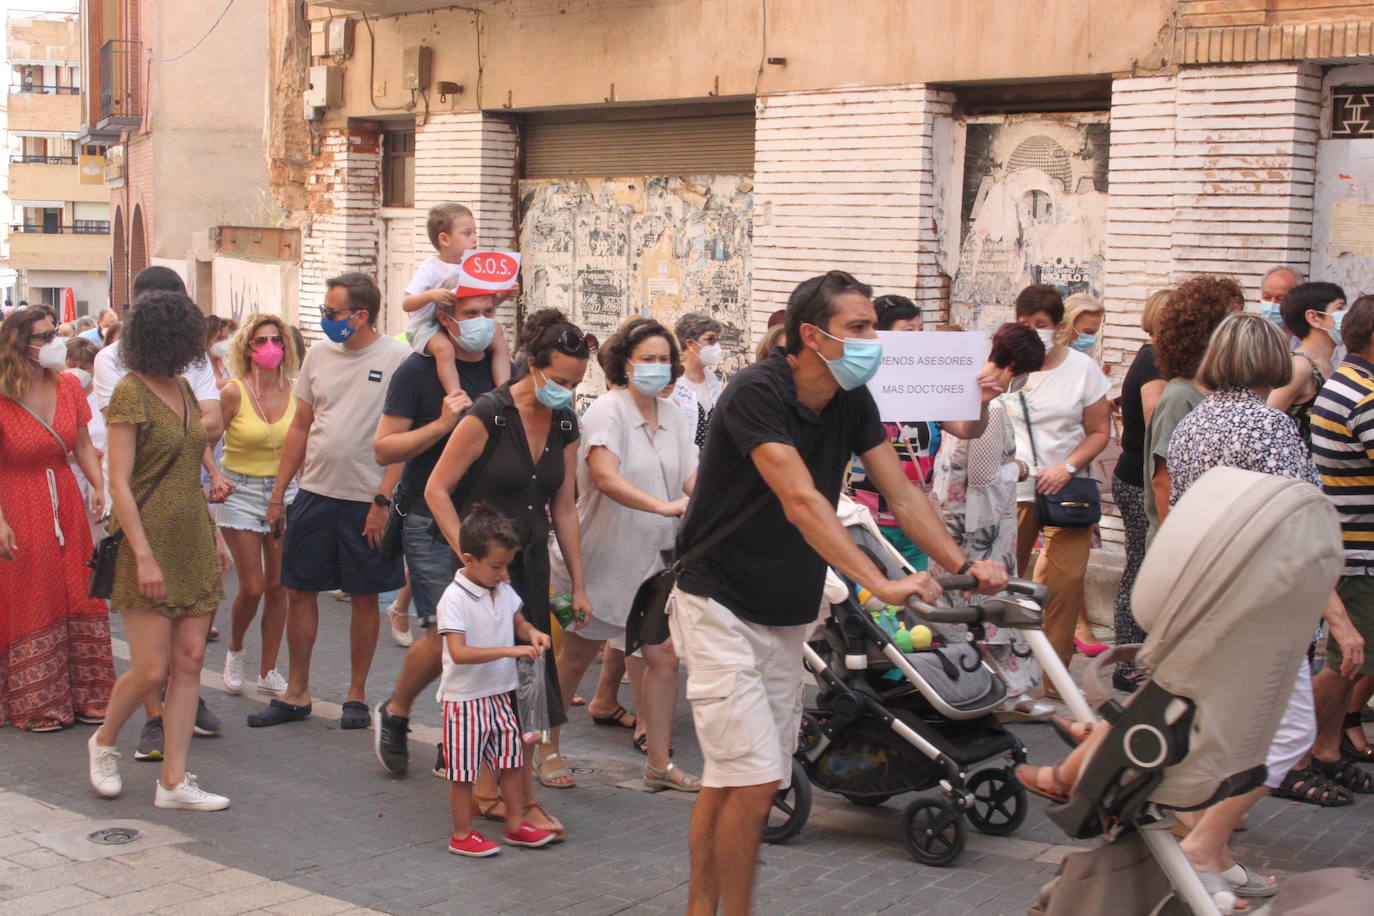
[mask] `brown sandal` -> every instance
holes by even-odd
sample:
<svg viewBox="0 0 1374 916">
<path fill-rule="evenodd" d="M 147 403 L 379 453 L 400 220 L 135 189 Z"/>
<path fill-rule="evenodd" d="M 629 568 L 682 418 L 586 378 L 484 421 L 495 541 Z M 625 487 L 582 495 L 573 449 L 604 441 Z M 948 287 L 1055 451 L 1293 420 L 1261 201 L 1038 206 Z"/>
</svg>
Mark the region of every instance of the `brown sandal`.
<svg viewBox="0 0 1374 916">
<path fill-rule="evenodd" d="M 555 834 L 554 842 L 562 841 L 566 835 L 566 828 L 560 821 L 545 809 L 540 802 L 532 802 L 525 807 L 525 820 L 537 828 L 547 830 Z M 547 823 L 543 826 L 531 822 L 529 816 L 531 811 L 538 811 Z"/>
<path fill-rule="evenodd" d="M 1024 764 L 1015 767 L 1014 774 L 1018 782 L 1029 792 L 1058 804 L 1068 803 L 1073 786 L 1065 781 L 1061 774 L 1061 765 L 1057 764 L 1051 767 L 1036 767 Z M 1048 789 L 1043 787 L 1040 780 L 1041 775 L 1047 769 L 1055 783 Z"/>
<path fill-rule="evenodd" d="M 472 817 L 504 822 L 505 818 L 504 801 L 500 796 L 490 797 L 481 796 L 473 792 L 471 804 L 471 813 Z M 497 813 L 498 805 L 502 809 Z"/>
</svg>

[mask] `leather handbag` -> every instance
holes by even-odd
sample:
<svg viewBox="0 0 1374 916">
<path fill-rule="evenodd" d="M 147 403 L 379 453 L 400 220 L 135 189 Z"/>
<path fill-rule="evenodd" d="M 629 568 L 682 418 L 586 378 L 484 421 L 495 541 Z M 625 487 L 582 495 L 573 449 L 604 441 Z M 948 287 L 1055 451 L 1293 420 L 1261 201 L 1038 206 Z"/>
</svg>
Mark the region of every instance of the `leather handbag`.
<svg viewBox="0 0 1374 916">
<path fill-rule="evenodd" d="M 670 595 L 682 570 L 721 543 L 725 538 L 738 529 L 764 505 L 775 497 L 771 488 L 767 490 L 729 522 L 701 540 L 669 566 L 645 579 L 636 590 L 626 622 L 625 637 L 625 652 L 630 655 L 642 645 L 660 645 L 670 636 L 666 608 Z"/>
<path fill-rule="evenodd" d="M 106 535 L 97 543 L 87 564 L 91 571 L 88 589 L 88 597 L 95 599 L 109 599 L 112 594 L 115 571 L 120 543 L 125 535 L 122 529 L 115 533 Z M 153 481 L 147 493 L 135 504 L 140 511 L 151 497 L 176 461 L 176 456 L 161 470 Z"/>
<path fill-rule="evenodd" d="M 405 520 L 416 500 L 416 496 L 408 493 L 399 483 L 393 493 L 392 499 L 388 507 L 388 517 L 379 546 L 379 555 L 384 562 L 394 562 L 402 556 L 403 544 L 403 531 Z"/>
<path fill-rule="evenodd" d="M 1101 496 L 1098 482 L 1090 477 L 1072 477 L 1057 494 L 1044 494 L 1037 491 L 1035 497 L 1038 520 L 1041 525 L 1062 528 L 1086 528 L 1099 523 L 1101 516 Z M 1034 436 L 1029 409 L 1024 392 L 1019 393 L 1035 466 L 1041 467 Z"/>
</svg>

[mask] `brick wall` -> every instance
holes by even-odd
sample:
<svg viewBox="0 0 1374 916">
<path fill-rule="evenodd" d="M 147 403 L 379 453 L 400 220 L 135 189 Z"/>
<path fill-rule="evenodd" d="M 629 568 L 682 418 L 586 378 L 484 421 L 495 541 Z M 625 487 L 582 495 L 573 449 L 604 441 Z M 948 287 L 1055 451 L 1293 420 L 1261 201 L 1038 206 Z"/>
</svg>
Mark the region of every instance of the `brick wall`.
<svg viewBox="0 0 1374 916">
<path fill-rule="evenodd" d="M 310 166 L 308 182 L 311 203 L 308 225 L 303 229 L 299 301 L 301 331 L 314 340 L 322 337 L 316 317 L 326 291 L 325 280 L 345 271 L 360 271 L 376 278 L 379 224 L 377 214 L 380 203 L 380 133 L 376 128 L 351 127 L 326 129 L 321 140 L 320 151 Z"/>
<path fill-rule="evenodd" d="M 926 304 L 934 318 L 944 314 L 947 284 L 938 267 L 933 133 L 935 119 L 951 113 L 952 94 L 920 85 L 909 85 L 767 95 L 756 121 L 753 239 L 753 333 L 762 334 L 768 314 L 783 307 L 798 282 L 829 269 L 843 269 L 874 285 L 876 292 L 899 292 Z"/>
<path fill-rule="evenodd" d="M 1348 19 L 1367 18 L 1374 14 L 1374 0 L 1356 0 L 1350 3 L 1338 0 L 1179 0 L 1178 23 L 1181 28 L 1204 28 L 1234 26 L 1288 25 L 1313 22 L 1327 22 Z"/>
<path fill-rule="evenodd" d="M 514 187 L 516 159 L 516 133 L 510 119 L 474 111 L 432 115 L 424 126 L 417 127 L 414 201 L 417 212 L 415 246 L 417 264 L 434 252 L 426 231 L 427 209 L 441 202 L 458 202 L 473 210 L 481 247 L 514 249 L 516 240 Z M 498 318 L 508 335 L 513 335 L 517 302 L 511 298 L 498 309 Z"/>
</svg>

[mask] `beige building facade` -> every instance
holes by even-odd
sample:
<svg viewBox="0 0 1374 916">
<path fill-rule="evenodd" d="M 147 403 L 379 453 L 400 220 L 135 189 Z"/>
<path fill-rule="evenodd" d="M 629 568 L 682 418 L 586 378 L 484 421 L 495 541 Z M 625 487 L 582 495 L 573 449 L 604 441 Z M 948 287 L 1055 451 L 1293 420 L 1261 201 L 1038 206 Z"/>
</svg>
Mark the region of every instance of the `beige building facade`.
<svg viewBox="0 0 1374 916">
<path fill-rule="evenodd" d="M 103 183 L 103 148 L 80 143 L 79 93 L 83 75 L 77 17 L 71 15 L 51 14 L 6 20 L 7 64 L 10 76 L 6 141 L 8 163 L 7 188 L 13 217 L 9 230 L 9 261 L 16 273 L 13 300 L 52 305 L 61 315 L 70 289 L 74 315 L 97 314 L 106 304 L 110 222 L 108 199 Z"/>
<path fill-rule="evenodd" d="M 1279 264 L 1345 284 L 1351 297 L 1374 286 L 1374 247 L 1366 228 L 1374 208 L 1374 3 L 1285 0 L 1053 0 L 1029 5 L 977 0 L 818 2 L 476 0 L 463 9 L 415 0 L 341 0 L 309 6 L 303 18 L 284 0 L 273 5 L 269 142 L 274 197 L 301 232 L 300 302 L 318 303 L 325 277 L 349 268 L 377 274 L 386 296 L 385 331 L 400 331 L 399 289 L 430 248 L 422 227 L 425 208 L 446 199 L 472 206 L 484 244 L 517 246 L 523 257 L 522 297 L 507 313 L 555 305 L 599 333 L 637 312 L 669 321 L 684 311 L 709 311 L 726 323 L 727 369 L 742 366 L 765 323 L 799 281 L 829 268 L 846 268 L 882 291 L 912 296 L 933 319 L 987 331 L 1010 316 L 1014 292 L 1033 281 L 1104 297 L 1110 313 L 1101 359 L 1118 381 L 1144 336 L 1137 323 L 1148 293 L 1199 271 L 1232 274 L 1255 301 L 1263 273 Z"/>
<path fill-rule="evenodd" d="M 263 143 L 267 69 L 268 19 L 261 4 L 235 4 L 227 8 L 218 0 L 82 0 L 82 55 L 91 74 L 79 100 L 83 139 L 109 147 L 109 161 L 103 177 L 103 191 L 112 215 L 112 234 L 109 240 L 112 300 L 117 309 L 127 305 L 130 280 L 148 264 L 165 264 L 181 274 L 203 309 L 214 310 L 214 228 L 222 226 L 269 227 L 279 216 L 268 189 Z"/>
</svg>

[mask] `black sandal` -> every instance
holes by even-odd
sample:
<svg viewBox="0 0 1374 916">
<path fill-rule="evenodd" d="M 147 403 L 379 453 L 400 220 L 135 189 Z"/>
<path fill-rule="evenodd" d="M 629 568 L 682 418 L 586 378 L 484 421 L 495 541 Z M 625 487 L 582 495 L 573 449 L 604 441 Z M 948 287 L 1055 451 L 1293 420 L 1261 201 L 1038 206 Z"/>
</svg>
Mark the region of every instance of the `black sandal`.
<svg viewBox="0 0 1374 916">
<path fill-rule="evenodd" d="M 1312 766 L 1308 766 L 1291 770 L 1283 779 L 1280 786 L 1270 792 L 1274 797 L 1285 798 L 1324 807 L 1341 807 L 1353 804 L 1353 797 L 1340 786 Z"/>
<path fill-rule="evenodd" d="M 1323 775 L 1340 786 L 1360 794 L 1374 794 L 1374 776 L 1353 763 L 1342 758 L 1335 761 L 1323 761 L 1314 757 L 1313 766 Z"/>
<path fill-rule="evenodd" d="M 592 721 L 599 726 L 618 727 L 632 729 L 637 728 L 637 717 L 622 706 L 617 706 L 610 716 L 598 716 L 592 715 Z M 630 721 L 626 722 L 627 717 Z"/>
<path fill-rule="evenodd" d="M 643 754 L 647 755 L 647 733 L 642 733 L 633 739 L 633 746 Z M 669 753 L 670 759 L 674 754 L 674 747 L 670 742 Z"/>
<path fill-rule="evenodd" d="M 1347 734 L 1351 730 L 1363 730 L 1363 724 L 1360 712 L 1347 713 L 1344 719 L 1343 728 L 1340 744 L 1341 754 L 1347 760 L 1357 762 L 1374 763 L 1374 745 L 1370 745 L 1367 740 L 1364 748 L 1357 747 Z"/>
</svg>

